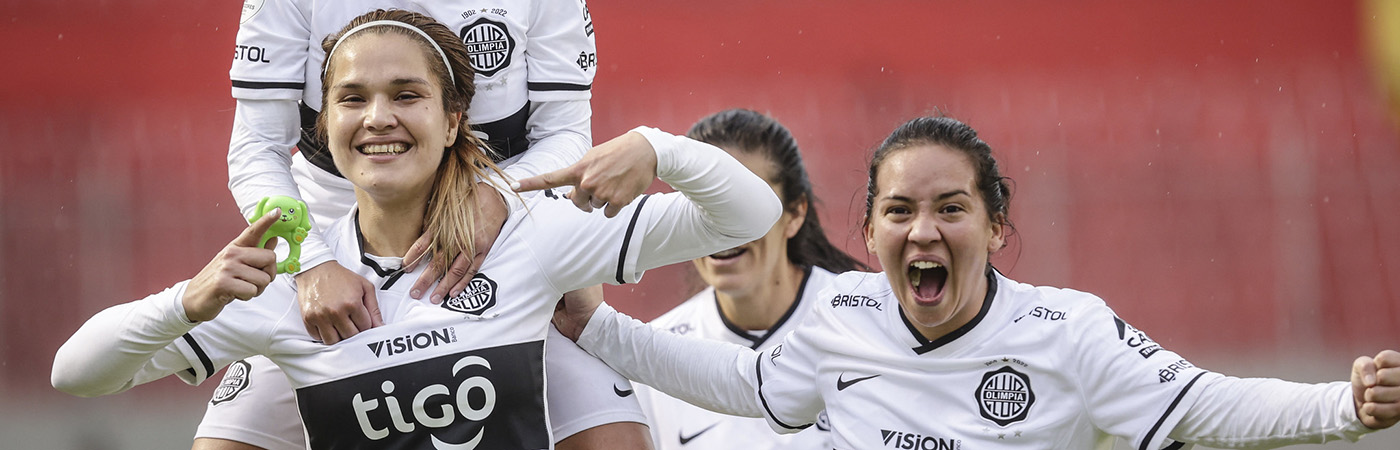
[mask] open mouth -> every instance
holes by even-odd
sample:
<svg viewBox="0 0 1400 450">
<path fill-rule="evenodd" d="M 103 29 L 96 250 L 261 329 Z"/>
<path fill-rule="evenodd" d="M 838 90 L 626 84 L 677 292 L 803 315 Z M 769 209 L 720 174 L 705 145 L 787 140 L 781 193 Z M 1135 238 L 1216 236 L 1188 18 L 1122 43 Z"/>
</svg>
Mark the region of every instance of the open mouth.
<svg viewBox="0 0 1400 450">
<path fill-rule="evenodd" d="M 908 278 L 917 300 L 927 302 L 936 301 L 941 295 L 946 284 L 948 273 L 947 269 L 941 264 L 929 261 L 915 261 L 908 266 Z"/>
<path fill-rule="evenodd" d="M 368 144 L 357 147 L 357 151 L 366 155 L 389 155 L 400 154 L 408 151 L 409 147 L 406 143 L 392 143 L 388 144 Z"/>
<path fill-rule="evenodd" d="M 734 248 L 722 251 L 709 255 L 710 258 L 722 260 L 732 259 L 742 255 L 747 252 L 746 248 L 741 247 L 739 248 Z"/>
</svg>

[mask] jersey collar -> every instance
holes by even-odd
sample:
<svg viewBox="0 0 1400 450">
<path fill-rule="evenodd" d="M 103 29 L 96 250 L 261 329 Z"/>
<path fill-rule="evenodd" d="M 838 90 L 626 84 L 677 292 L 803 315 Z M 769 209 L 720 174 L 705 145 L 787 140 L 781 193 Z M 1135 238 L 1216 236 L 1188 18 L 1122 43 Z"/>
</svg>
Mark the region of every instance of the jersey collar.
<svg viewBox="0 0 1400 450">
<path fill-rule="evenodd" d="M 811 265 L 804 267 L 802 279 L 796 292 L 796 297 L 785 312 L 766 332 L 756 338 L 752 333 L 731 322 L 725 315 L 718 301 L 717 290 L 712 289 L 716 310 L 721 321 L 730 332 L 743 339 L 750 341 L 750 349 L 758 349 L 771 337 L 793 316 L 795 311 L 801 306 L 803 295 L 812 271 Z"/>
<path fill-rule="evenodd" d="M 379 288 L 381 290 L 387 290 L 394 285 L 397 280 L 405 273 L 402 266 L 393 270 L 386 269 L 380 266 L 378 262 L 368 256 L 365 251 L 365 242 L 358 219 L 358 208 L 352 214 L 351 221 L 353 224 L 358 247 L 357 251 L 360 256 L 360 262 L 367 267 L 371 268 L 384 281 Z"/>
<path fill-rule="evenodd" d="M 987 293 L 982 306 L 978 313 L 970 322 L 939 338 L 931 341 L 922 335 L 908 319 L 901 305 L 898 309 L 899 317 L 919 345 L 912 348 L 915 353 L 921 355 L 941 347 L 965 335 L 977 326 L 990 311 L 997 289 L 997 281 L 994 268 L 988 263 L 986 274 L 988 281 Z"/>
</svg>

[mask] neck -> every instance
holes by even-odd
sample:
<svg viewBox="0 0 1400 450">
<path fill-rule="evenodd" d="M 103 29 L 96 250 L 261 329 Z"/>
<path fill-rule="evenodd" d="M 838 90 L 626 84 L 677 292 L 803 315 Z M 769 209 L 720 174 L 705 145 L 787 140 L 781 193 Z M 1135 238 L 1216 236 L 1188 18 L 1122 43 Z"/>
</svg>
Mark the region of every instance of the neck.
<svg viewBox="0 0 1400 450">
<path fill-rule="evenodd" d="M 728 292 L 716 290 L 716 295 L 720 308 L 720 312 L 729 322 L 746 330 L 767 330 L 773 328 L 794 303 L 803 279 L 803 268 L 788 263 L 779 265 L 772 273 L 766 274 L 758 286 L 743 292 Z"/>
<path fill-rule="evenodd" d="M 365 243 L 364 252 L 378 256 L 404 256 L 412 245 L 423 233 L 424 219 L 427 206 L 427 194 L 388 201 L 371 199 L 369 195 L 357 189 L 356 195 L 359 208 L 358 220 Z"/>
</svg>

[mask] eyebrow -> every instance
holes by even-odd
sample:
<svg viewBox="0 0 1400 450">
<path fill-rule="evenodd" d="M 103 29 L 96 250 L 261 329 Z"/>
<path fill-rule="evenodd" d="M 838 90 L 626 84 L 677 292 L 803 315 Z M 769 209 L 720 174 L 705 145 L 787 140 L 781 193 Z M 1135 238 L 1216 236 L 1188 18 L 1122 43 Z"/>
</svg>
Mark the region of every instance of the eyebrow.
<svg viewBox="0 0 1400 450">
<path fill-rule="evenodd" d="M 413 85 L 431 85 L 426 79 L 414 77 L 409 77 L 407 78 L 397 78 L 391 81 L 390 85 L 396 86 Z M 365 87 L 365 83 L 353 82 L 346 82 L 334 85 L 333 88 L 338 89 L 358 90 Z"/>
<path fill-rule="evenodd" d="M 934 201 L 936 202 L 960 195 L 963 195 L 971 197 L 971 194 L 964 190 L 957 190 L 946 192 L 935 197 Z M 912 198 L 900 195 L 890 195 L 884 198 L 887 199 L 911 203 L 916 202 Z"/>
</svg>

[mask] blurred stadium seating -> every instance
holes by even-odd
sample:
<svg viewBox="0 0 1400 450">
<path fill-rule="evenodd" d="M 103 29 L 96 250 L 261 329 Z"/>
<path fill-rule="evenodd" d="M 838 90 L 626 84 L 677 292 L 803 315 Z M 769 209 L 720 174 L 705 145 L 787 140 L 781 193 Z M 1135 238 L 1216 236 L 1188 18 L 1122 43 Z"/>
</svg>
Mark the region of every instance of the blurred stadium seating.
<svg viewBox="0 0 1400 450">
<path fill-rule="evenodd" d="M 859 236 L 867 152 L 901 121 L 938 109 L 970 123 L 996 149 L 1006 174 L 1016 181 L 1012 213 L 1019 237 L 993 261 L 1014 279 L 1093 292 L 1158 341 L 1206 366 L 1239 375 L 1288 375 L 1302 381 L 1342 379 L 1352 356 L 1400 346 L 1400 138 L 1385 87 L 1398 85 L 1376 60 L 1397 50 L 1366 45 L 1368 36 L 1396 36 L 1397 8 L 1328 0 L 1132 2 L 1097 0 L 1011 2 L 882 0 L 860 2 L 596 0 L 590 4 L 599 50 L 593 105 L 595 139 L 600 142 L 643 123 L 681 134 L 697 118 L 723 108 L 744 107 L 770 113 L 794 131 L 807 157 L 830 236 L 858 258 L 866 256 Z M 0 409 L 7 418 L 0 431 L 17 448 L 178 448 L 186 444 L 211 386 L 190 389 L 168 379 L 109 400 L 75 400 L 54 392 L 46 382 L 55 349 L 88 316 L 113 303 L 145 295 L 193 274 L 243 226 L 227 190 L 225 159 L 232 110 L 227 74 L 239 2 L 58 0 L 8 3 L 0 15 L 0 49 L 7 66 L 0 75 L 0 244 Z M 687 267 L 653 270 L 640 285 L 608 288 L 608 301 L 642 318 L 652 318 L 684 298 Z M 1392 431 L 1368 442 L 1376 448 L 1400 447 L 1400 432 Z"/>
</svg>

